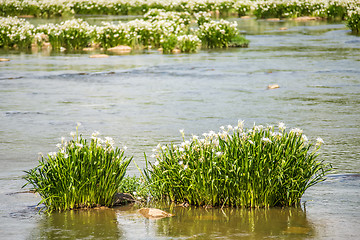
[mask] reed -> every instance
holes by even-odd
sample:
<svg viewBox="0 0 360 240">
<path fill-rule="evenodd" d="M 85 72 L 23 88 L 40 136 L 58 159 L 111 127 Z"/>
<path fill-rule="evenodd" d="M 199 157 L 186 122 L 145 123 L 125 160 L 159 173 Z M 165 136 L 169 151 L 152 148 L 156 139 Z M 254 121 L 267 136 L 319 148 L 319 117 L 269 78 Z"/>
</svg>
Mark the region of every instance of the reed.
<svg viewBox="0 0 360 240">
<path fill-rule="evenodd" d="M 155 158 L 155 162 L 146 161 L 148 166 L 144 172 L 150 184 L 152 193 L 155 199 L 166 199 L 177 202 L 187 202 L 192 205 L 209 206 L 261 207 L 286 206 L 294 206 L 300 203 L 301 197 L 308 188 L 324 180 L 327 173 L 331 170 L 331 166 L 317 160 L 318 152 L 323 141 L 318 137 L 316 144 L 310 142 L 300 129 L 293 129 L 287 133 L 284 125 L 280 124 L 277 131 L 272 127 L 255 126 L 249 130 L 243 129 L 243 122 L 239 122 L 238 126 L 222 127 L 220 133 L 211 132 L 203 134 L 203 139 L 193 135 L 190 140 L 186 140 L 182 130 L 183 142 L 179 144 L 158 145 L 154 150 L 153 158 Z"/>
<path fill-rule="evenodd" d="M 38 204 L 44 204 L 47 212 L 62 211 L 79 208 L 89 208 L 97 206 L 112 206 L 114 194 L 118 191 L 127 168 L 133 157 L 126 159 L 124 153 L 124 149 L 114 147 L 114 140 L 108 137 L 104 139 L 98 138 L 98 132 L 93 133 L 90 141 L 86 140 L 82 136 L 78 134 L 78 126 L 76 132 L 72 132 L 73 139 L 69 141 L 62 140 L 61 144 L 58 144 L 59 151 L 50 153 L 46 156 L 42 156 L 37 167 L 26 172 L 25 180 L 27 181 L 27 185 L 32 185 L 33 189 L 43 198 Z"/>
</svg>

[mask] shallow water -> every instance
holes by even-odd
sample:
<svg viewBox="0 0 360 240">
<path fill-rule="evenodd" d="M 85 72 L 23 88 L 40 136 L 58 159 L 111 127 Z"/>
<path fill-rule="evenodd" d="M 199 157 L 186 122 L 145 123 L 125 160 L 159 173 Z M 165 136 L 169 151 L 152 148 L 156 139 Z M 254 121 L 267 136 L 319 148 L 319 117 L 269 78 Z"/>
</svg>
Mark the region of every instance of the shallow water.
<svg viewBox="0 0 360 240">
<path fill-rule="evenodd" d="M 360 38 L 349 34 L 344 24 L 325 22 L 296 22 L 292 21 L 276 22 L 237 19 L 240 28 L 251 41 L 249 49 L 210 50 L 192 54 L 163 55 L 154 50 L 126 55 L 113 55 L 105 59 L 89 59 L 89 53 L 62 53 L 50 52 L 26 53 L 0 50 L 0 57 L 11 58 L 10 62 L 0 62 L 0 203 L 0 233 L 3 239 L 69 238 L 74 239 L 90 238 L 101 239 L 203 239 L 207 238 L 248 239 L 278 238 L 283 239 L 355 239 L 360 233 L 358 229 L 360 222 L 360 137 Z M 221 125 L 236 124 L 238 119 L 244 119 L 247 127 L 251 127 L 254 122 L 264 125 L 285 122 L 289 128 L 298 126 L 312 140 L 319 136 L 325 141 L 320 158 L 332 163 L 336 171 L 328 180 L 308 190 L 303 198 L 302 209 L 237 210 L 233 209 L 189 209 L 177 207 L 162 207 L 168 211 L 175 213 L 175 217 L 154 221 L 144 219 L 136 213 L 137 206 L 104 210 L 79 211 L 50 215 L 38 215 L 34 205 L 41 199 L 32 193 L 16 193 L 21 191 L 23 171 L 36 166 L 38 153 L 53 151 L 62 136 L 69 137 L 69 132 L 75 130 L 76 122 L 81 122 L 80 131 L 86 135 L 97 129 L 104 136 L 111 136 L 128 147 L 128 154 L 133 155 L 137 165 L 144 166 L 144 152 L 150 156 L 152 148 L 160 142 L 181 141 L 178 129 L 184 129 L 188 136 L 218 129 Z M 268 84 L 280 84 L 280 89 L 266 90 Z M 131 165 L 129 174 L 138 174 L 135 166 Z"/>
</svg>

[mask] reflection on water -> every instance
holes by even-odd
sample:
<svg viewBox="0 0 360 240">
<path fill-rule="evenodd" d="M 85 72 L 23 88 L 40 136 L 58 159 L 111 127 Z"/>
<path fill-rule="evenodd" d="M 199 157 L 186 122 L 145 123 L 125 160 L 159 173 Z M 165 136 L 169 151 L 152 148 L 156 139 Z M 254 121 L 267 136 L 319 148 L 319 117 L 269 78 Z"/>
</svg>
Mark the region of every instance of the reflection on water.
<svg viewBox="0 0 360 240">
<path fill-rule="evenodd" d="M 63 213 L 56 213 L 49 216 L 43 215 L 37 226 L 30 234 L 29 239 L 240 239 L 262 239 L 266 238 L 297 239 L 306 239 L 316 237 L 312 224 L 306 219 L 306 212 L 300 208 L 249 209 L 234 209 L 226 208 L 222 209 L 214 208 L 210 209 L 200 208 L 196 208 L 170 207 L 162 206 L 162 208 L 174 214 L 174 217 L 155 220 L 146 219 L 136 211 L 141 207 L 137 205 L 129 205 L 112 209 L 71 211 Z"/>
<path fill-rule="evenodd" d="M 36 227 L 30 234 L 29 238 L 32 239 L 119 239 L 122 235 L 121 229 L 118 226 L 116 218 L 116 212 L 112 209 L 94 209 L 90 210 L 69 211 L 62 213 L 54 213 L 50 215 L 43 214 Z"/>
<path fill-rule="evenodd" d="M 166 235 L 176 237 L 191 237 L 195 239 L 237 239 L 241 237 L 241 239 L 256 239 L 273 238 L 292 239 L 295 237 L 298 239 L 305 239 L 315 235 L 312 226 L 306 218 L 306 214 L 301 208 L 269 209 L 255 209 L 251 210 L 245 209 L 231 209 L 227 208 L 221 209 L 216 208 L 212 209 L 197 208 L 197 209 L 177 207 L 170 210 L 176 214 L 176 216 L 167 220 L 157 222 L 157 230 L 158 234 Z"/>
</svg>

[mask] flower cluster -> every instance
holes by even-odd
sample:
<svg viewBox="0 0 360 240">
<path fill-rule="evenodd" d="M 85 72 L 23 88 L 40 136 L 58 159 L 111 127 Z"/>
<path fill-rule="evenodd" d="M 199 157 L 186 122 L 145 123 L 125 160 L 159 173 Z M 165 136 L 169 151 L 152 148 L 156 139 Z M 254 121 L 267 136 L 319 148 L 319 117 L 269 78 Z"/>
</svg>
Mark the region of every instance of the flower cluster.
<svg viewBox="0 0 360 240">
<path fill-rule="evenodd" d="M 183 140 L 180 144 L 157 145 L 153 150 L 151 157 L 156 159 L 150 165 L 150 169 L 145 170 L 152 188 L 153 196 L 157 198 L 168 198 L 172 201 L 185 202 L 196 205 L 252 207 L 291 206 L 297 204 L 305 190 L 309 187 L 323 180 L 324 175 L 330 170 L 327 165 L 315 160 L 323 140 L 318 137 L 315 147 L 299 128 L 294 128 L 287 132 L 285 124 L 280 123 L 277 129 L 272 126 L 255 125 L 250 129 L 244 129 L 244 122 L 240 120 L 236 126 L 222 126 L 218 132 L 211 131 L 200 136 L 193 135 L 186 141 L 184 130 L 180 130 Z"/>
<path fill-rule="evenodd" d="M 188 1 L 174 0 L 149 0 L 145 1 L 131 0 L 56 0 L 52 1 L 42 0 L 0 0 L 0 12 L 4 15 L 30 14 L 32 15 L 49 17 L 70 14 L 109 14 L 114 15 L 141 14 L 153 8 L 160 8 L 169 11 L 185 11 L 193 13 L 204 11 L 218 12 L 222 14 L 226 14 L 232 11 L 236 12 L 241 16 L 252 12 L 259 17 L 289 17 L 303 15 L 312 15 L 324 17 L 345 17 L 347 10 L 354 6 L 359 6 L 359 1 L 355 0 L 252 0 L 192 0 Z"/>
<path fill-rule="evenodd" d="M 215 21 L 211 20 L 210 22 L 205 22 L 201 25 L 199 27 L 198 36 L 199 38 L 206 47 L 213 48 L 221 48 L 228 47 L 228 45 L 232 40 L 234 38 L 238 35 L 237 24 L 236 22 L 231 23 L 225 20 L 221 19 L 220 21 Z"/>
<path fill-rule="evenodd" d="M 34 38 L 34 26 L 28 22 L 22 19 L 18 19 L 17 17 L 13 17 L 3 18 L 0 17 L 0 47 L 19 47 L 21 48 L 26 47 L 30 47 L 32 42 Z"/>
<path fill-rule="evenodd" d="M 36 192 L 38 192 L 43 200 L 39 203 L 44 203 L 48 212 L 57 211 L 62 211 L 70 209 L 94 207 L 99 205 L 106 206 L 112 206 L 113 202 L 113 197 L 121 185 L 122 180 L 133 157 L 127 159 L 124 154 L 126 147 L 121 148 L 115 147 L 115 142 L 111 137 L 99 138 L 99 132 L 93 132 L 90 141 L 82 137 L 78 132 L 79 123 L 75 131 L 70 133 L 72 139 L 68 141 L 62 136 L 61 143 L 57 144 L 58 152 L 51 152 L 44 156 L 41 155 L 38 166 L 28 171 L 25 177 L 27 184 L 31 184 Z"/>
<path fill-rule="evenodd" d="M 358 7 L 356 7 L 352 10 L 348 12 L 347 21 L 347 25 L 352 31 L 352 32 L 356 33 L 360 33 L 360 6 Z"/>
<path fill-rule="evenodd" d="M 71 49 L 79 49 L 85 47 L 90 43 L 94 29 L 94 27 L 89 25 L 89 24 L 81 19 L 75 19 L 71 20 L 68 20 L 59 24 L 48 24 L 39 26 L 35 31 L 39 34 L 43 34 L 47 36 L 48 40 L 54 48 L 58 48 L 63 47 Z"/>
<path fill-rule="evenodd" d="M 177 37 L 178 46 L 182 53 L 183 52 L 187 52 L 189 53 L 196 52 L 198 47 L 201 45 L 201 40 L 195 35 L 182 35 Z"/>
<path fill-rule="evenodd" d="M 4 43 L 2 45 L 0 39 L 0 47 L 5 46 L 12 46 L 17 44 L 16 39 L 12 41 L 12 33 L 21 34 L 25 26 L 32 31 L 28 31 L 28 44 L 24 47 L 29 47 L 33 38 L 40 47 L 44 42 L 49 42 L 53 48 L 79 49 L 87 47 L 93 43 L 97 44 L 106 49 L 122 45 L 128 45 L 134 48 L 149 48 L 153 47 L 162 49 L 164 53 L 171 52 L 176 48 L 183 52 L 195 52 L 202 43 L 204 47 L 227 47 L 231 41 L 240 36 L 235 23 L 230 23 L 224 20 L 203 22 L 197 30 L 190 28 L 190 14 L 186 12 L 182 13 L 168 12 L 157 10 L 152 10 L 145 14 L 144 19 L 137 19 L 124 23 L 121 22 L 117 24 L 109 23 L 103 23 L 103 26 L 92 26 L 81 19 L 75 19 L 62 22 L 58 24 L 47 24 L 36 27 L 25 21 L 10 17 L 6 18 L 1 18 L 3 30 L 1 32 Z M 14 22 L 14 19 L 19 22 L 12 24 L 10 29 L 7 22 Z M 245 46 L 238 45 L 240 48 Z"/>
</svg>

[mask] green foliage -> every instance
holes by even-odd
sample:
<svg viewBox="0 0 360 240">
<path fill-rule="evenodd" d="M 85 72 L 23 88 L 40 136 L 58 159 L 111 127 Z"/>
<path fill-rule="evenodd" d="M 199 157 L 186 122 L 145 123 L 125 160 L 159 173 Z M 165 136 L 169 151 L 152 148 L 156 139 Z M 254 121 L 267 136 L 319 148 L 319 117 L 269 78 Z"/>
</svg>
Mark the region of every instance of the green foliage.
<svg viewBox="0 0 360 240">
<path fill-rule="evenodd" d="M 273 127 L 254 126 L 251 130 L 244 130 L 240 121 L 237 127 L 228 126 L 227 130 L 223 127 L 220 133 L 211 132 L 203 134 L 204 138 L 194 136 L 189 140 L 185 140 L 183 132 L 183 141 L 180 145 L 170 144 L 164 146 L 158 145 L 153 156 L 157 160 L 153 163 L 148 162 L 150 167 L 145 170 L 153 195 L 157 199 L 167 199 L 178 202 L 188 202 L 194 205 L 217 206 L 256 207 L 291 206 L 298 204 L 306 189 L 324 180 L 324 176 L 330 171 L 331 167 L 321 161 L 315 160 L 322 141 L 319 137 L 316 146 L 310 143 L 300 129 L 293 129 L 289 132 L 285 132 L 285 126 L 281 124 L 277 133 Z"/>
<path fill-rule="evenodd" d="M 248 47 L 250 41 L 243 36 L 239 35 L 236 35 L 236 36 L 232 38 L 228 46 L 231 47 Z"/>
<path fill-rule="evenodd" d="M 95 28 L 93 39 L 94 39 L 96 43 L 100 43 L 101 46 L 106 49 L 109 48 L 115 47 L 119 45 L 126 45 L 130 44 L 127 36 L 128 32 L 126 24 L 121 23 L 117 25 L 109 23 L 103 22 L 104 26 L 98 27 Z"/>
<path fill-rule="evenodd" d="M 347 20 L 347 25 L 351 30 L 354 33 L 360 33 L 360 7 L 352 11 L 349 11 L 348 17 Z"/>
<path fill-rule="evenodd" d="M 171 53 L 175 48 L 177 44 L 177 36 L 173 34 L 169 34 L 171 35 L 165 35 L 161 36 L 160 45 L 163 51 L 163 53 Z"/>
<path fill-rule="evenodd" d="M 78 50 L 89 46 L 90 44 L 95 43 L 106 49 L 122 45 L 127 45 L 138 49 L 150 47 L 155 48 L 163 48 L 163 53 L 169 53 L 177 47 L 183 52 L 196 52 L 199 45 L 209 48 L 244 47 L 248 46 L 248 41 L 239 35 L 236 22 L 231 23 L 222 19 L 219 21 L 211 21 L 208 13 L 202 12 L 195 16 L 199 25 L 197 31 L 190 27 L 190 14 L 186 12 L 181 13 L 171 12 L 156 9 L 150 11 L 144 15 L 144 19 L 137 19 L 124 23 L 115 24 L 111 23 L 103 23 L 103 26 L 92 26 L 82 19 L 75 19 L 62 22 L 58 24 L 46 24 L 35 27 L 28 22 L 11 17 L 7 18 L 0 18 L 3 23 L 0 28 L 0 47 L 26 46 L 29 47 L 33 42 L 40 46 L 45 42 L 49 42 L 53 49 L 57 49 L 64 48 L 70 50 Z M 20 36 L 20 41 L 14 36 Z M 197 36 L 194 36 L 194 31 Z"/>
<path fill-rule="evenodd" d="M 127 176 L 123 178 L 119 187 L 118 192 L 123 193 L 127 193 L 131 194 L 138 200 L 145 200 L 149 195 L 150 197 L 150 191 L 145 180 L 143 178 L 134 176 L 130 177 L 131 176 Z"/>
<path fill-rule="evenodd" d="M 178 48 L 183 52 L 189 53 L 196 52 L 201 43 L 200 39 L 195 35 L 184 35 L 177 37 L 177 40 Z"/>
<path fill-rule="evenodd" d="M 69 49 L 80 49 L 88 46 L 91 42 L 93 34 L 94 28 L 88 24 L 88 23 L 81 19 L 74 19 L 72 20 L 68 20 L 59 24 L 48 24 L 39 26 L 36 30 L 38 33 L 42 33 L 47 35 L 50 43 L 51 43 L 52 47 L 57 48 L 63 47 Z"/>
<path fill-rule="evenodd" d="M 8 47 L 29 48 L 34 38 L 33 30 L 34 32 L 34 26 L 22 19 L 18 19 L 17 17 L 10 17 L 6 18 L 0 17 L 0 47 L 6 48 Z"/>
<path fill-rule="evenodd" d="M 210 22 L 206 22 L 199 26 L 199 28 L 197 32 L 197 34 L 203 45 L 204 46 L 210 48 L 224 48 L 228 47 L 228 45 L 234 37 L 238 35 L 237 25 L 236 22 L 232 23 L 229 22 L 225 20 L 221 19 L 220 21 L 215 21 L 211 20 Z"/>
<path fill-rule="evenodd" d="M 47 212 L 59 211 L 63 211 L 71 209 L 92 207 L 97 206 L 111 206 L 114 195 L 120 187 L 127 168 L 133 157 L 127 160 L 124 154 L 124 150 L 114 147 L 114 141 L 110 138 L 101 139 L 97 137 L 98 133 L 94 132 L 90 142 L 76 132 L 71 133 L 73 139 L 67 142 L 63 139 L 58 145 L 59 151 L 50 153 L 46 156 L 42 156 L 38 166 L 26 172 L 25 178 L 28 184 L 33 186 L 34 190 L 43 198 L 39 204 L 45 204 Z"/>
</svg>

